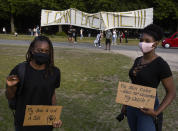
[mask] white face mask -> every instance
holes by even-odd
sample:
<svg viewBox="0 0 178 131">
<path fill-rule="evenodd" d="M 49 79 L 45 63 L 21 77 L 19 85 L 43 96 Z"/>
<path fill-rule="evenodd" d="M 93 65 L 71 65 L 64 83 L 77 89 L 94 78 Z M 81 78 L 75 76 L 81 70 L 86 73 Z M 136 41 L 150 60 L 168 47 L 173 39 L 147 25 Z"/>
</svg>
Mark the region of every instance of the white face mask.
<svg viewBox="0 0 178 131">
<path fill-rule="evenodd" d="M 139 45 L 140 48 L 143 53 L 147 53 L 153 50 L 154 49 L 153 45 L 155 44 L 153 43 L 140 42 Z"/>
</svg>

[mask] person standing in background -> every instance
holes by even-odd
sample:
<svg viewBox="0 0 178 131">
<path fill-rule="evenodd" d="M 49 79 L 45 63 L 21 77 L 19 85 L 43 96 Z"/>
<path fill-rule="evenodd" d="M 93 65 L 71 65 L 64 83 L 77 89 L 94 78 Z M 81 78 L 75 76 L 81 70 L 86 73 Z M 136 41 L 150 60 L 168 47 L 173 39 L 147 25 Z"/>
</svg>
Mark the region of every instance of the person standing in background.
<svg viewBox="0 0 178 131">
<path fill-rule="evenodd" d="M 125 31 L 125 43 L 128 43 L 128 38 L 127 40 L 128 34 L 127 30 L 125 30 Z"/>
<path fill-rule="evenodd" d="M 80 32 L 80 39 L 84 38 L 83 37 L 83 29 L 81 27 Z"/>
<path fill-rule="evenodd" d="M 122 33 L 123 32 L 119 31 L 119 35 L 120 43 L 122 43 Z"/>
<path fill-rule="evenodd" d="M 77 43 L 77 32 L 75 28 L 74 27 L 73 32 L 74 43 Z"/>
<path fill-rule="evenodd" d="M 88 36 L 90 39 L 91 35 L 91 32 L 89 28 L 88 32 Z"/>
<path fill-rule="evenodd" d="M 126 38 L 125 37 L 125 35 L 123 31 L 122 33 L 122 39 Z"/>
<path fill-rule="evenodd" d="M 68 35 L 68 40 L 69 42 L 73 42 L 73 29 L 72 25 L 69 26 Z"/>
<path fill-rule="evenodd" d="M 114 45 L 118 44 L 116 43 L 117 37 L 117 33 L 115 28 L 113 31 L 113 32 L 112 36 L 113 34 L 112 39 L 112 44 Z"/>
<path fill-rule="evenodd" d="M 30 35 L 33 36 L 33 29 L 29 28 Z"/>
<path fill-rule="evenodd" d="M 111 44 L 112 34 L 110 30 L 107 30 L 106 32 L 106 36 L 105 47 L 106 45 L 105 50 L 109 49 L 107 50 L 111 50 L 110 49 Z"/>
<path fill-rule="evenodd" d="M 2 30 L 5 35 L 6 33 L 6 28 L 4 27 L 3 26 L 3 30 Z"/>
<path fill-rule="evenodd" d="M 96 38 L 94 42 L 96 48 L 97 44 L 99 48 L 100 46 L 101 48 L 101 42 L 100 44 L 101 40 L 101 32 L 99 30 Z"/>
<path fill-rule="evenodd" d="M 37 24 L 36 32 L 37 30 L 37 36 L 41 35 L 40 34 L 40 28 Z"/>
<path fill-rule="evenodd" d="M 31 35 L 31 28 L 28 29 L 28 34 Z"/>
<path fill-rule="evenodd" d="M 34 27 L 33 30 L 33 36 L 34 36 L 38 35 L 36 33 L 36 27 Z"/>
</svg>

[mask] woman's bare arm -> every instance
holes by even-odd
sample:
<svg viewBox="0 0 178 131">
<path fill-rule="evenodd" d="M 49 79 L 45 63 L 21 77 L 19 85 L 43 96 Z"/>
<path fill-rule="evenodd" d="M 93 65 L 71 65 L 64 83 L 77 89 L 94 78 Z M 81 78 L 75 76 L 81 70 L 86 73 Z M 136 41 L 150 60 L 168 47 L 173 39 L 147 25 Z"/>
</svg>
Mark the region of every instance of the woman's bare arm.
<svg viewBox="0 0 178 131">
<path fill-rule="evenodd" d="M 167 78 L 166 78 L 162 80 L 162 83 L 166 91 L 166 95 L 160 105 L 156 112 L 158 113 L 156 114 L 160 114 L 165 108 L 166 110 L 166 108 L 173 100 L 176 96 L 176 88 L 173 81 L 173 77 L 172 76 Z"/>
</svg>

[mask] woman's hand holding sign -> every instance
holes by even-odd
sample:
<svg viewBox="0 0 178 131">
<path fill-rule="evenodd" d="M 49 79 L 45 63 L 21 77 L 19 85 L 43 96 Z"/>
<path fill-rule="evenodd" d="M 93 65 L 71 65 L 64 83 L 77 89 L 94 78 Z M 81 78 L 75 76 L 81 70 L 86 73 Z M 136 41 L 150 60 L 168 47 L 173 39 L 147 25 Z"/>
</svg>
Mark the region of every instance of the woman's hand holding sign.
<svg viewBox="0 0 178 131">
<path fill-rule="evenodd" d="M 54 121 L 53 126 L 55 128 L 60 128 L 62 125 L 62 121 L 60 120 L 55 122 Z"/>
</svg>

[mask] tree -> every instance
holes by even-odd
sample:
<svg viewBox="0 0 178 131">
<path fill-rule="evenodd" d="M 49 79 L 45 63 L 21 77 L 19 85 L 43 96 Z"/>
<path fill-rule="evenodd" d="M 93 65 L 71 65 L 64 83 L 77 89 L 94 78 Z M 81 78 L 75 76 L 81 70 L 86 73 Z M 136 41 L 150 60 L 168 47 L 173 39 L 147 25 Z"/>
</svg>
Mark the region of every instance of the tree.
<svg viewBox="0 0 178 131">
<path fill-rule="evenodd" d="M 19 15 L 20 14 L 24 14 L 26 8 L 23 7 L 27 6 L 28 7 L 30 1 L 26 0 L 27 1 L 23 0 L 0 0 L 0 9 L 2 12 L 2 13 L 1 17 L 5 17 L 9 19 L 10 19 L 11 31 L 11 33 L 14 33 L 15 32 L 14 17 Z"/>
<path fill-rule="evenodd" d="M 5 20 L 8 21 L 11 26 L 11 32 L 15 32 L 15 26 L 19 27 L 24 26 L 24 27 L 29 26 L 34 26 L 34 24 L 40 24 L 41 9 L 58 10 L 65 10 L 71 8 L 75 8 L 85 12 L 92 13 L 96 13 L 100 11 L 108 11 L 112 12 L 129 11 L 139 9 L 154 7 L 154 22 L 157 24 L 161 25 L 163 27 L 173 30 L 177 29 L 174 27 L 176 26 L 178 30 L 178 12 L 177 8 L 178 6 L 178 2 L 175 2 L 175 0 L 121 0 L 86 0 L 88 1 L 82 0 L 0 0 L 0 12 L 1 10 L 0 16 L 1 20 Z M 31 25 L 26 25 L 27 23 Z"/>
<path fill-rule="evenodd" d="M 155 20 L 156 18 L 159 22 L 163 22 L 166 26 L 167 27 L 174 29 L 172 30 L 177 29 L 178 29 L 178 11 L 177 6 L 178 8 L 178 3 L 172 0 L 155 0 L 153 3 L 153 4 L 155 8 L 155 14 L 154 12 Z M 168 24 L 170 25 L 167 25 Z M 171 26 L 173 27 L 170 27 Z M 176 25 L 176 28 L 175 27 Z"/>
</svg>

